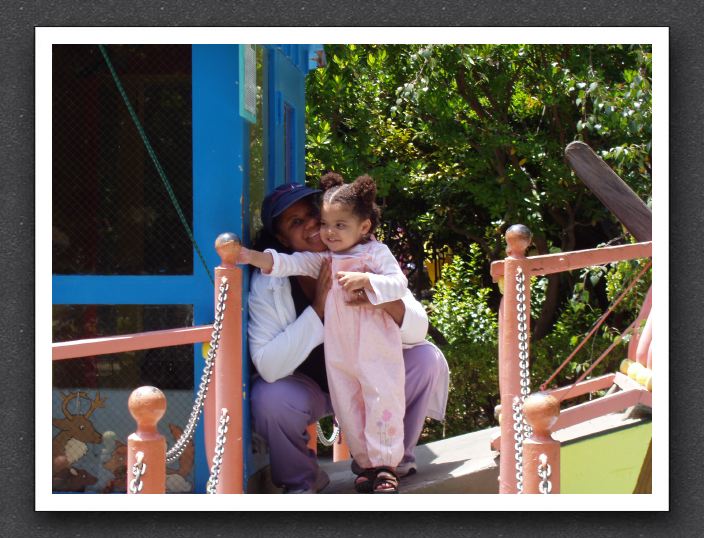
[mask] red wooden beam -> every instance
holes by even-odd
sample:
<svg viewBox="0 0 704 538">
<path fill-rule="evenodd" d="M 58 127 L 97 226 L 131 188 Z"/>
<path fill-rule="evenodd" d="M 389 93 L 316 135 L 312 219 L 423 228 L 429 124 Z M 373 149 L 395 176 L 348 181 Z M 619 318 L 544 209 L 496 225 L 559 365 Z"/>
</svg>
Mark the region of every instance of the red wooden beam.
<svg viewBox="0 0 704 538">
<path fill-rule="evenodd" d="M 562 429 L 614 412 L 620 411 L 641 402 L 647 404 L 650 399 L 650 393 L 642 387 L 638 389 L 620 391 L 561 411 L 558 420 L 551 430 L 556 431 Z"/>
<path fill-rule="evenodd" d="M 560 253 L 535 256 L 526 258 L 522 266 L 524 271 L 527 275 L 544 275 L 583 268 L 608 263 L 630 259 L 645 258 L 652 256 L 652 241 L 647 242 Z M 504 260 L 491 262 L 491 274 L 495 283 L 504 273 Z"/>
<path fill-rule="evenodd" d="M 131 351 L 189 344 L 209 341 L 212 330 L 212 325 L 199 326 L 156 331 L 73 341 L 52 343 L 52 360 L 60 360 L 91 356 L 117 353 Z"/>
<path fill-rule="evenodd" d="M 563 395 L 569 392 L 569 399 L 585 394 L 593 392 L 607 388 L 614 384 L 615 374 L 611 373 L 602 376 L 584 381 L 579 383 L 572 389 L 572 385 L 545 391 L 561 401 Z"/>
</svg>

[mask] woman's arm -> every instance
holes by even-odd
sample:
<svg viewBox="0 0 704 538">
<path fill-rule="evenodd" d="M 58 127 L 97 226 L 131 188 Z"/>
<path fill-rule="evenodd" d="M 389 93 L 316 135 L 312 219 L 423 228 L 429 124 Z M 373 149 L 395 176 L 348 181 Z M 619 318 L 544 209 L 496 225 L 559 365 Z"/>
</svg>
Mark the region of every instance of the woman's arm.
<svg viewBox="0 0 704 538">
<path fill-rule="evenodd" d="M 408 289 L 407 292 L 402 299 L 405 312 L 400 326 L 402 343 L 405 345 L 413 345 L 425 341 L 428 330 L 428 318 L 427 313 L 423 305 L 417 300 Z"/>
<path fill-rule="evenodd" d="M 365 294 L 361 297 L 354 296 L 349 302 L 351 305 L 382 309 L 388 313 L 400 328 L 402 341 L 403 345 L 414 345 L 424 342 L 427 335 L 428 327 L 428 318 L 425 309 L 421 303 L 417 301 L 411 292 L 408 289 L 403 298 L 399 300 L 384 303 L 377 305 L 372 305 Z"/>
</svg>

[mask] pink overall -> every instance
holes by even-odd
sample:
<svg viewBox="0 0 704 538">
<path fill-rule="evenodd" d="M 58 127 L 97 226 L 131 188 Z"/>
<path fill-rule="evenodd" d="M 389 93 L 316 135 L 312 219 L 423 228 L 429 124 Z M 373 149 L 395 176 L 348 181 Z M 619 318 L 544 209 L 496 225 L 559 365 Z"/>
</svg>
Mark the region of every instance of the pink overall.
<svg viewBox="0 0 704 538">
<path fill-rule="evenodd" d="M 322 259 L 331 256 L 333 283 L 325 306 L 325 355 L 327 374 L 333 408 L 354 459 L 363 468 L 386 466 L 395 468 L 402 459 L 404 450 L 405 376 L 400 329 L 390 316 L 381 309 L 347 305 L 348 296 L 335 277 L 338 271 L 356 271 L 375 274 L 371 278 L 374 293 L 366 292 L 371 302 L 377 304 L 398 299 L 405 293 L 407 282 L 398 264 L 386 246 L 374 241 L 355 247 L 346 253 L 296 253 L 288 256 L 276 253 L 272 275 L 306 274 L 317 277 Z"/>
</svg>

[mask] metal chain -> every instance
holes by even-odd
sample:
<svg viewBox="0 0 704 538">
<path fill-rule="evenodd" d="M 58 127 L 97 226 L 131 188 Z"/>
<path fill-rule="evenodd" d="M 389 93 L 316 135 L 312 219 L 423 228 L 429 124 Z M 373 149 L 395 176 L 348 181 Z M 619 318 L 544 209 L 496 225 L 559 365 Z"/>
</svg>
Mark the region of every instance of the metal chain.
<svg viewBox="0 0 704 538">
<path fill-rule="evenodd" d="M 523 493 L 523 458 L 522 451 L 524 436 L 522 406 L 519 396 L 515 396 L 512 403 L 513 414 L 514 444 L 514 450 L 516 474 L 516 481 L 517 493 L 519 494 Z"/>
<path fill-rule="evenodd" d="M 218 299 L 209 348 L 197 394 L 191 413 L 186 426 L 180 437 L 166 455 L 166 462 L 169 463 L 176 461 L 182 455 L 196 428 L 207 394 L 217 349 L 219 348 L 219 344 L 227 298 L 227 291 L 230 287 L 226 277 L 222 277 L 219 292 Z"/>
<path fill-rule="evenodd" d="M 224 447 L 226 440 L 226 434 L 228 430 L 227 424 L 229 423 L 230 419 L 227 408 L 222 408 L 217 432 L 216 443 L 210 477 L 206 486 L 206 492 L 209 494 L 215 494 L 217 489 L 224 451 Z"/>
<path fill-rule="evenodd" d="M 547 457 L 545 454 L 541 454 L 539 457 L 540 462 L 538 466 L 538 475 L 542 481 L 539 484 L 539 492 L 542 494 L 550 494 L 552 490 L 552 485 L 548 478 L 551 476 L 551 466 L 547 462 Z"/>
<path fill-rule="evenodd" d="M 325 437 L 319 422 L 316 422 L 316 427 L 317 437 L 320 442 L 323 446 L 332 446 L 337 439 L 340 433 L 340 429 L 336 419 L 333 419 L 333 431 L 331 436 L 329 439 Z"/>
<path fill-rule="evenodd" d="M 131 493 L 136 494 L 141 492 L 143 488 L 143 483 L 141 479 L 146 472 L 147 466 L 143 461 L 144 457 L 144 453 L 140 451 L 136 453 L 136 461 L 132 467 L 132 472 L 133 478 L 129 484 L 129 488 Z"/>
<path fill-rule="evenodd" d="M 513 409 L 516 469 L 517 491 L 520 495 L 523 491 L 523 467 L 522 456 L 523 440 L 532 437 L 532 430 L 525 420 L 522 411 L 522 406 L 530 392 L 529 347 L 528 325 L 525 286 L 525 275 L 521 267 L 518 267 L 516 277 L 516 302 L 518 327 L 518 335 L 520 386 L 521 395 L 513 400 Z"/>
</svg>

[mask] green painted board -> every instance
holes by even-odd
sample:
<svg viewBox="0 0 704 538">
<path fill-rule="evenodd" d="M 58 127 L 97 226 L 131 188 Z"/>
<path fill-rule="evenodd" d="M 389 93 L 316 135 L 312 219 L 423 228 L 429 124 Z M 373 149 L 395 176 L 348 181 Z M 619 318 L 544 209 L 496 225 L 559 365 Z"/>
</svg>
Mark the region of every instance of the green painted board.
<svg viewBox="0 0 704 538">
<path fill-rule="evenodd" d="M 652 433 L 652 422 L 647 422 L 588 437 L 562 445 L 560 456 L 560 484 L 561 494 L 575 493 L 580 494 L 594 493 L 599 494 L 624 494 L 633 493 Z"/>
</svg>

